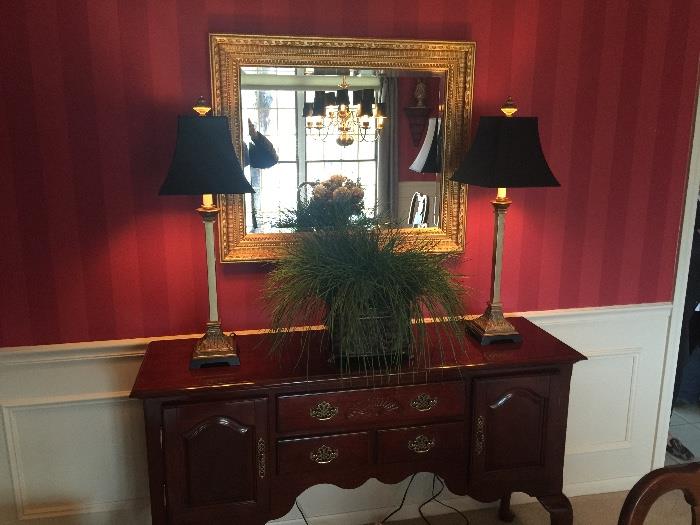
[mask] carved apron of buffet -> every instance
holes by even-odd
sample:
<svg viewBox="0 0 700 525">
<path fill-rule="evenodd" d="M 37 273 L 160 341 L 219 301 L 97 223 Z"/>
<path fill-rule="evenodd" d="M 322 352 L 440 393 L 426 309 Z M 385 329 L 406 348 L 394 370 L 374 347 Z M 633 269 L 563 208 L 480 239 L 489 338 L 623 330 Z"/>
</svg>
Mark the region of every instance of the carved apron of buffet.
<svg viewBox="0 0 700 525">
<path fill-rule="evenodd" d="M 573 364 L 585 357 L 521 317 L 512 320 L 524 341 L 481 347 L 467 339 L 465 349 L 453 353 L 434 347 L 431 368 L 407 366 L 400 375 L 367 377 L 364 373 L 340 375 L 320 349 L 312 348 L 301 361 L 293 350 L 276 357 L 268 355 L 263 334 L 237 336 L 241 366 L 189 370 L 189 361 L 194 340 L 157 341 L 149 345 L 131 395 L 144 401 L 152 515 L 154 524 L 262 524 L 288 513 L 299 493 L 316 484 L 329 483 L 345 488 L 357 487 L 372 477 L 387 483 L 396 483 L 416 472 L 434 472 L 444 479 L 450 491 L 486 502 L 500 500 L 499 517 L 505 521 L 513 518 L 508 504 L 511 492 L 523 492 L 537 498 L 550 513 L 552 524 L 572 524 L 571 506 L 561 490 L 570 379 Z"/>
</svg>

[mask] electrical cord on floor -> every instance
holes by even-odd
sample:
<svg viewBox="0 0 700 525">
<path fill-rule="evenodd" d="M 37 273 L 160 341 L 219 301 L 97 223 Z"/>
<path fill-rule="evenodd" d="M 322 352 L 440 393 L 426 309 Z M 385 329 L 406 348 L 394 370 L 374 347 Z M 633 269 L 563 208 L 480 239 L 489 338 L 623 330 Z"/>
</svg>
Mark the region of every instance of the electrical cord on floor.
<svg viewBox="0 0 700 525">
<path fill-rule="evenodd" d="M 468 519 L 461 511 L 439 500 L 438 498 L 445 488 L 445 483 L 438 475 L 434 473 L 431 492 L 431 497 L 420 505 L 418 509 L 421 518 L 429 525 L 430 523 L 422 511 L 423 507 L 433 501 L 443 506 L 452 510 L 456 513 L 460 515 L 466 525 L 470 523 Z M 435 484 L 438 480 L 440 484 L 440 489 L 436 494 L 435 489 Z"/>
<path fill-rule="evenodd" d="M 309 523 L 304 513 L 299 504 L 298 499 L 295 499 L 295 505 L 299 511 L 305 524 L 308 525 L 309 525 Z"/>
<path fill-rule="evenodd" d="M 438 499 L 438 498 L 445 488 L 445 483 L 438 475 L 434 473 L 432 482 L 431 497 L 420 505 L 418 509 L 421 518 L 429 525 L 431 524 L 422 511 L 423 507 L 433 501 L 453 511 L 461 516 L 466 525 L 470 524 L 469 520 L 462 512 Z M 379 522 L 380 525 L 385 524 L 388 520 L 402 509 L 406 500 L 408 492 L 417 474 L 415 472 L 411 477 L 405 489 L 399 506 Z M 295 499 L 295 505 L 300 513 L 305 524 L 310 525 L 297 499 Z M 435 490 L 435 485 L 437 480 L 440 484 L 440 488 L 436 494 Z"/>
<path fill-rule="evenodd" d="M 411 477 L 406 487 L 401 501 L 398 507 L 389 514 L 383 519 L 379 523 L 380 525 L 385 523 L 393 516 L 403 508 L 407 495 L 409 489 L 413 481 L 416 476 L 415 472 Z"/>
</svg>

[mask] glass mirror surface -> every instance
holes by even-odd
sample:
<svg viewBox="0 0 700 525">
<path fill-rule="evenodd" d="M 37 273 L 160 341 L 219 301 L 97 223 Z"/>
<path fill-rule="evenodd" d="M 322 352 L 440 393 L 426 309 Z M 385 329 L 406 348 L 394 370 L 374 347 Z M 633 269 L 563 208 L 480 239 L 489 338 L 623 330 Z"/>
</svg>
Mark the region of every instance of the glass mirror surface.
<svg viewBox="0 0 700 525">
<path fill-rule="evenodd" d="M 292 231 L 285 218 L 312 199 L 355 198 L 364 215 L 401 227 L 438 227 L 440 222 L 441 170 L 423 173 L 411 169 L 425 139 L 430 117 L 438 118 L 444 102 L 445 73 L 399 70 L 366 70 L 301 67 L 266 67 L 244 66 L 240 72 L 241 135 L 245 151 L 258 147 L 249 132 L 262 134 L 274 147 L 279 161 L 269 168 L 258 168 L 249 158 L 244 170 L 256 193 L 246 196 L 246 233 L 278 233 Z M 349 104 L 345 111 L 345 125 L 339 115 L 343 115 L 338 95 L 347 89 Z M 403 107 L 422 108 L 409 122 Z M 318 103 L 320 94 L 326 96 L 320 112 Z"/>
</svg>

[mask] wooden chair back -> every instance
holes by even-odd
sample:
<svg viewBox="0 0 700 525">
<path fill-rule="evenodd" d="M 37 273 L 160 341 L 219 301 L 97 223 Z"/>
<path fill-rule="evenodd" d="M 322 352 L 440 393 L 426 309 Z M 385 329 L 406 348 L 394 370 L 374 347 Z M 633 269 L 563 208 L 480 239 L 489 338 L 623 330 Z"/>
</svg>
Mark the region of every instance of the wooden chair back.
<svg viewBox="0 0 700 525">
<path fill-rule="evenodd" d="M 626 497 L 619 518 L 618 525 L 642 525 L 652 505 L 660 497 L 671 490 L 681 490 L 686 500 L 691 507 L 693 525 L 700 525 L 700 463 L 697 462 L 683 465 L 669 466 L 654 470 L 643 477 L 635 484 Z"/>
</svg>

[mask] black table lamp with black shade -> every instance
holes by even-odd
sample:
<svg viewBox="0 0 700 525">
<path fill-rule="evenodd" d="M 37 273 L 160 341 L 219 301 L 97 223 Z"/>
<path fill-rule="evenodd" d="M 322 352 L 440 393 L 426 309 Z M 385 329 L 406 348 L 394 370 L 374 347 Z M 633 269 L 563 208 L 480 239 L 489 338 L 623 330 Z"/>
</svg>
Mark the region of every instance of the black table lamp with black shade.
<svg viewBox="0 0 700 525">
<path fill-rule="evenodd" d="M 506 187 L 548 187 L 560 185 L 552 173 L 543 154 L 538 131 L 538 119 L 534 117 L 513 117 L 517 109 L 510 97 L 501 109 L 506 116 L 485 116 L 480 118 L 478 130 L 473 144 L 452 179 L 457 182 L 498 189 L 496 199 L 492 201 L 495 217 L 491 297 L 484 314 L 475 319 L 467 321 L 467 329 L 483 345 L 498 341 L 520 342 L 522 338 L 515 328 L 504 318 L 501 297 L 501 279 L 505 214 L 512 201 L 506 197 Z"/>
<path fill-rule="evenodd" d="M 204 336 L 195 343 L 190 368 L 221 365 L 240 365 L 240 360 L 237 353 L 234 334 L 225 335 L 222 331 L 218 313 L 218 303 L 216 285 L 213 225 L 220 210 L 213 202 L 213 194 L 237 194 L 252 193 L 253 189 L 246 179 L 233 147 L 227 117 L 221 116 L 206 116 L 210 108 L 200 98 L 194 108 L 201 116 L 179 116 L 176 146 L 174 155 L 168 174 L 159 191 L 159 195 L 202 195 L 202 206 L 197 209 L 204 221 L 207 261 L 207 270 L 209 297 L 209 318 Z"/>
</svg>

